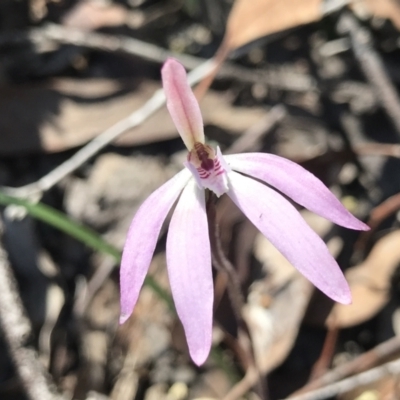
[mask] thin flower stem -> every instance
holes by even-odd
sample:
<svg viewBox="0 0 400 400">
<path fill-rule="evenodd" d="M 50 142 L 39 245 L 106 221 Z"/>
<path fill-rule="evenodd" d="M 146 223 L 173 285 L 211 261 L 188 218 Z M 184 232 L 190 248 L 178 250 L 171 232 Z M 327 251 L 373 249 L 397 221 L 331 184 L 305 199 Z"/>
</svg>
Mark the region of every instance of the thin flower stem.
<svg viewBox="0 0 400 400">
<path fill-rule="evenodd" d="M 256 364 L 253 352 L 251 340 L 247 330 L 245 327 L 239 327 L 238 331 L 237 338 L 234 338 L 229 335 L 227 337 L 228 342 L 235 351 L 242 365 L 246 372 L 242 379 L 233 386 L 223 398 L 223 400 L 236 400 L 241 398 L 253 388 L 256 386 L 258 390 L 258 395 L 262 400 L 266 400 L 266 391 L 264 387 L 260 372 Z"/>
<path fill-rule="evenodd" d="M 233 265 L 226 257 L 223 250 L 219 234 L 219 226 L 216 218 L 215 195 L 209 191 L 207 206 L 207 214 L 209 226 L 209 233 L 212 255 L 213 265 L 218 271 L 226 274 L 228 278 L 227 290 L 231 303 L 234 312 L 238 322 L 238 342 L 234 341 L 238 346 L 237 350 L 243 363 L 243 367 L 247 372 L 240 382 L 233 386 L 232 390 L 224 398 L 224 400 L 234 400 L 239 398 L 250 390 L 253 386 L 257 385 L 260 396 L 264 396 L 264 392 L 260 372 L 257 367 L 253 351 L 250 334 L 247 325 L 242 316 L 242 311 L 245 304 L 244 298 L 242 294 L 239 278 Z"/>
<path fill-rule="evenodd" d="M 228 281 L 227 289 L 235 315 L 238 321 L 242 321 L 242 309 L 244 305 L 244 300 L 242 295 L 240 282 L 234 267 L 224 254 L 221 243 L 219 233 L 219 226 L 216 219 L 215 196 L 210 191 L 207 206 L 207 213 L 209 225 L 209 232 L 211 247 L 213 264 L 218 271 L 225 273 L 228 277 Z"/>
<path fill-rule="evenodd" d="M 41 198 L 42 194 L 54 186 L 64 178 L 81 166 L 102 149 L 130 129 L 137 127 L 152 115 L 165 104 L 165 96 L 163 90 L 161 89 L 156 91 L 150 99 L 140 108 L 127 117 L 106 130 L 73 155 L 72 157 L 43 177 L 34 183 L 18 188 L 3 187 L 3 191 L 8 194 L 13 196 L 25 198 L 30 198 L 37 201 Z M 205 77 L 213 67 L 214 60 L 210 59 L 193 70 L 188 75 L 189 84 L 192 86 Z"/>
</svg>

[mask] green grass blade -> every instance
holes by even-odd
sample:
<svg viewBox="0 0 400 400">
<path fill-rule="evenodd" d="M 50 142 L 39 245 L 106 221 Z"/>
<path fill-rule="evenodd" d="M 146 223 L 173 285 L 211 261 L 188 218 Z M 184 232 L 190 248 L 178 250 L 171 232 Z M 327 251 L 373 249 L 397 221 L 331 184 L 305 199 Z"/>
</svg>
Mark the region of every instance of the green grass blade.
<svg viewBox="0 0 400 400">
<path fill-rule="evenodd" d="M 95 231 L 73 220 L 63 213 L 53 208 L 42 203 L 36 203 L 20 198 L 7 195 L 0 191 L 0 205 L 16 205 L 25 208 L 28 214 L 34 218 L 50 225 L 78 240 L 94 250 L 107 254 L 113 257 L 118 264 L 121 259 L 121 251 L 117 248 L 107 242 Z M 221 350 L 217 348 L 212 348 L 211 356 L 219 367 L 221 367 L 233 383 L 239 380 L 235 370 L 230 364 L 225 361 Z M 151 276 L 147 276 L 145 280 L 144 284 L 151 288 L 166 304 L 172 312 L 176 311 L 170 294 L 161 287 Z"/>
<path fill-rule="evenodd" d="M 121 251 L 104 240 L 98 233 L 83 225 L 74 221 L 63 213 L 53 208 L 42 203 L 34 203 L 27 200 L 7 195 L 0 191 L 0 204 L 5 205 L 17 205 L 26 209 L 27 213 L 33 217 L 54 227 L 83 243 L 94 250 L 110 255 L 115 259 L 116 263 L 119 263 L 121 259 Z M 147 276 L 145 282 L 162 300 L 164 300 L 170 309 L 174 311 L 174 306 L 171 297 L 151 276 Z"/>
</svg>

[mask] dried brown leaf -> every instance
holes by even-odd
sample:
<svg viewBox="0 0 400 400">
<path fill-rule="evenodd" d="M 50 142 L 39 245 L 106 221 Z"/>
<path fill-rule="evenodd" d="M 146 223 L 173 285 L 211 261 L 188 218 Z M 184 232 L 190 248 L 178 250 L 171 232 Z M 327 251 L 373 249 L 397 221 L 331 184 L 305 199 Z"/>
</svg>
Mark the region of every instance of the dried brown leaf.
<svg viewBox="0 0 400 400">
<path fill-rule="evenodd" d="M 380 18 L 387 19 L 391 20 L 395 27 L 400 30 L 400 3 L 396 0 L 353 0 L 352 3 L 353 8 L 356 13 L 362 16 L 372 15 Z"/>
<path fill-rule="evenodd" d="M 312 285 L 301 275 L 294 270 L 292 277 L 285 286 L 281 288 L 274 298 L 269 297 L 263 290 L 262 284 L 253 287 L 250 301 L 245 306 L 243 310 L 243 316 L 249 328 L 255 355 L 257 366 L 262 373 L 267 373 L 281 364 L 285 359 L 292 348 L 297 335 L 300 324 L 303 317 L 312 292 Z"/>
<path fill-rule="evenodd" d="M 323 14 L 323 2 L 319 0 L 237 0 L 236 1 L 228 18 L 225 37 L 214 58 L 216 64 L 214 70 L 209 73 L 209 75 L 202 80 L 195 90 L 195 94 L 198 100 L 202 98 L 210 86 L 221 66 L 231 51 L 259 38 L 265 36 L 301 25 L 320 20 Z"/>
<path fill-rule="evenodd" d="M 321 0 L 237 0 L 234 5 L 228 20 L 225 41 L 230 49 L 234 49 L 244 45 L 261 37 L 301 25 L 320 20 L 322 13 Z"/>
<path fill-rule="evenodd" d="M 256 258 L 262 263 L 266 278 L 262 281 L 253 284 L 249 293 L 248 302 L 244 308 L 243 313 L 251 335 L 257 366 L 261 372 L 267 373 L 284 361 L 290 351 L 297 336 L 299 327 L 303 318 L 313 291 L 313 285 L 297 271 L 275 247 L 262 235 L 258 234 L 255 242 L 254 253 Z M 325 220 L 304 210 L 302 214 L 309 224 L 322 236 L 327 230 L 330 223 Z"/>
<path fill-rule="evenodd" d="M 351 289 L 354 302 L 350 305 L 335 304 L 326 321 L 327 326 L 345 328 L 357 325 L 371 318 L 379 312 L 385 305 L 389 299 L 390 281 L 393 273 L 399 264 L 400 260 L 400 229 L 390 233 L 378 241 L 373 248 L 367 259 L 362 263 L 347 270 L 345 274 Z"/>
<path fill-rule="evenodd" d="M 244 316 L 250 331 L 257 365 L 261 372 L 267 373 L 283 362 L 292 348 L 314 289 L 313 285 L 293 267 L 281 253 L 262 235 L 258 234 L 255 242 L 254 255 L 261 263 L 266 276 L 264 280 L 252 285 L 247 303 L 244 309 Z M 307 222 L 320 236 L 324 236 L 330 229 L 332 223 L 304 209 L 301 213 Z M 330 251 L 334 256 L 339 250 L 336 241 L 332 240 L 327 244 Z"/>
</svg>

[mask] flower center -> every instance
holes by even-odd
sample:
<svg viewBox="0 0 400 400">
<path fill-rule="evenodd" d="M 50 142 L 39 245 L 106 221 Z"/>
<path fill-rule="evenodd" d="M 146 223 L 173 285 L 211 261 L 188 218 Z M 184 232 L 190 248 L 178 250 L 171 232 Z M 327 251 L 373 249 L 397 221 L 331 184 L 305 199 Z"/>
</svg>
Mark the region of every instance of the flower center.
<svg viewBox="0 0 400 400">
<path fill-rule="evenodd" d="M 196 142 L 194 146 L 194 152 L 196 157 L 197 155 L 197 159 L 200 163 L 200 167 L 204 170 L 209 171 L 213 169 L 214 167 L 214 162 L 215 154 L 212 148 L 211 147 L 198 142 Z M 190 158 L 190 153 L 189 156 Z"/>
<path fill-rule="evenodd" d="M 228 166 L 225 162 L 219 149 L 217 149 L 217 153 L 208 145 L 198 142 L 196 142 L 189 153 L 185 166 L 191 171 L 195 178 L 199 187 L 210 189 L 219 197 L 220 196 L 228 191 L 228 183 L 227 174 L 230 170 Z"/>
</svg>

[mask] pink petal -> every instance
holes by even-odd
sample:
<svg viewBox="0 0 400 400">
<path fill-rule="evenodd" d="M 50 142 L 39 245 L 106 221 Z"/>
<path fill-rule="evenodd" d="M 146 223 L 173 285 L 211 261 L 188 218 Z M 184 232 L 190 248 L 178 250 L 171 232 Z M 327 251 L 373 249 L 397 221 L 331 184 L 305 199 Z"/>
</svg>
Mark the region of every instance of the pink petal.
<svg viewBox="0 0 400 400">
<path fill-rule="evenodd" d="M 256 153 L 249 153 L 225 156 L 225 160 L 228 162 L 232 169 L 259 179 L 274 187 L 292 199 L 299 204 L 313 212 L 337 224 L 351 229 L 362 230 L 369 230 L 368 226 L 353 216 L 318 178 L 297 164 L 289 160 L 272 154 Z"/>
<path fill-rule="evenodd" d="M 184 169 L 150 195 L 138 210 L 133 219 L 129 229 L 123 251 L 120 271 L 121 309 L 120 323 L 124 323 L 128 319 L 132 312 L 137 300 L 151 261 L 162 225 L 168 213 L 191 176 L 190 172 L 186 169 Z"/>
<path fill-rule="evenodd" d="M 189 150 L 193 148 L 195 142 L 204 143 L 204 135 L 202 115 L 197 101 L 188 83 L 185 69 L 177 60 L 170 58 L 164 64 L 161 71 L 163 85 L 167 101 L 167 107 L 174 123 L 182 139 Z"/>
<path fill-rule="evenodd" d="M 338 265 L 322 240 L 307 224 L 292 204 L 281 195 L 272 189 L 250 178 L 245 177 L 232 171 L 229 175 L 231 188 L 228 194 L 236 204 L 250 220 L 288 260 L 296 268 L 317 287 L 327 295 L 340 303 L 347 304 L 351 302 L 351 295 L 349 287 Z"/>
<path fill-rule="evenodd" d="M 194 362 L 198 365 L 204 364 L 211 347 L 212 331 L 213 287 L 210 242 L 209 243 L 208 225 L 205 206 L 205 196 L 204 191 L 198 187 L 194 180 L 191 180 L 184 190 L 178 203 L 171 220 L 167 240 L 167 263 L 170 283 L 173 296 L 178 315 L 183 325 L 188 344 L 190 354 Z"/>
</svg>

